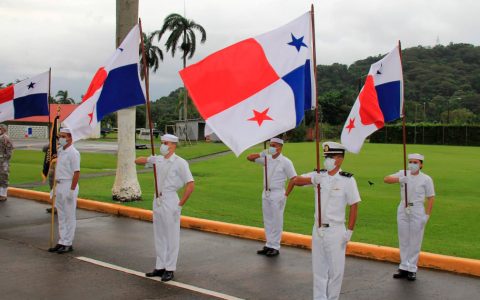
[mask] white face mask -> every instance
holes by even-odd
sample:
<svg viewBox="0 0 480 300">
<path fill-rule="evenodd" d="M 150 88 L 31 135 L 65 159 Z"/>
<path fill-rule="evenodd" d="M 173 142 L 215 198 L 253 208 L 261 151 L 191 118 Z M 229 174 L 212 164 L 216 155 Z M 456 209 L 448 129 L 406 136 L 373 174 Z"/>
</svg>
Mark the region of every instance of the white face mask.
<svg viewBox="0 0 480 300">
<path fill-rule="evenodd" d="M 59 138 L 59 146 L 60 144 L 63 148 L 66 144 L 67 146 L 67 139 L 65 138 Z"/>
<path fill-rule="evenodd" d="M 167 145 L 163 144 L 160 147 L 160 154 L 164 156 L 168 154 L 169 152 L 169 147 Z"/>
<path fill-rule="evenodd" d="M 275 147 L 271 147 L 271 145 L 268 150 L 269 154 L 274 155 L 276 152 L 276 148 Z"/>
<path fill-rule="evenodd" d="M 419 171 L 420 167 L 420 165 L 419 164 L 409 163 L 408 165 L 408 169 L 412 172 L 410 173 L 415 173 Z"/>
<path fill-rule="evenodd" d="M 324 167 L 325 167 L 327 171 L 331 171 L 336 168 L 335 161 L 336 163 L 335 159 L 327 157 L 326 159 L 325 157 L 324 163 Z"/>
</svg>

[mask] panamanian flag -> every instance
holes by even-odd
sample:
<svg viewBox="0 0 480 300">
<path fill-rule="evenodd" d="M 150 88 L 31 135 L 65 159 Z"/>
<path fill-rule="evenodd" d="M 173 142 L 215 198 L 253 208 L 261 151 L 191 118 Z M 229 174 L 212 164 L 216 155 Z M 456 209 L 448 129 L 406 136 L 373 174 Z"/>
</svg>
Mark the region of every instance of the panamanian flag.
<svg viewBox="0 0 480 300">
<path fill-rule="evenodd" d="M 49 77 L 49 71 L 38 75 L 28 79 L 26 79 L 8 87 L 0 89 L 0 122 L 34 116 L 48 116 L 49 112 L 48 103 Z"/>
<path fill-rule="evenodd" d="M 237 43 L 210 55 L 203 60 L 180 71 L 180 75 L 195 105 L 207 124 L 216 134 L 237 156 L 247 148 L 296 127 L 303 119 L 305 110 L 314 109 L 316 102 L 314 98 L 315 81 L 314 83 L 311 14 L 308 12 L 287 24 L 270 32 Z"/>
<path fill-rule="evenodd" d="M 345 123 L 341 136 L 341 142 L 346 147 L 349 152 L 359 153 L 365 139 L 371 134 L 384 126 L 385 122 L 393 121 L 403 116 L 403 76 L 401 59 L 400 54 L 400 48 L 397 46 L 383 58 L 377 62 L 371 65 L 366 81 L 359 94 Z"/>
<path fill-rule="evenodd" d="M 136 105 L 145 104 L 146 100 L 145 95 L 145 87 L 143 82 L 140 78 L 139 65 L 139 53 L 140 35 L 138 23 L 130 31 L 113 55 L 104 66 L 100 67 L 94 76 L 82 100 L 82 103 L 63 121 L 63 125 L 71 130 L 72 138 L 75 141 L 89 137 L 96 126 L 105 116 L 113 112 Z"/>
</svg>

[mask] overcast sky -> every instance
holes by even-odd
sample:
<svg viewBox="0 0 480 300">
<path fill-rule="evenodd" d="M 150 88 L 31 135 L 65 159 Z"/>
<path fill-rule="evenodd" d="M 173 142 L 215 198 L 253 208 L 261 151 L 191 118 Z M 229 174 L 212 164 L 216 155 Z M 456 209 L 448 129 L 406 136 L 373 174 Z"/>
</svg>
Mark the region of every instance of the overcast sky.
<svg viewBox="0 0 480 300">
<path fill-rule="evenodd" d="M 35 75 L 52 68 L 52 94 L 66 89 L 77 102 L 84 93 L 95 72 L 113 53 L 115 45 L 115 0 L 0 0 L 0 82 L 5 83 Z M 348 64 L 368 56 L 386 53 L 396 45 L 397 40 L 401 40 L 403 49 L 419 45 L 432 46 L 439 40 L 444 46 L 451 42 L 480 45 L 480 17 L 480 1 L 474 0 L 324 0 L 314 2 L 318 64 L 330 64 L 336 62 Z M 207 33 L 207 43 L 198 45 L 194 58 L 187 63 L 195 62 L 218 50 L 246 38 L 255 36 L 279 27 L 309 10 L 312 1 L 296 0 L 185 0 L 186 16 L 204 27 Z M 144 32 L 150 32 L 161 28 L 163 20 L 170 13 L 184 13 L 184 0 L 140 0 L 140 11 Z M 168 53 L 156 74 L 151 75 L 151 100 L 168 94 L 182 84 L 178 72 L 182 66 L 180 56 L 173 58 Z"/>
</svg>

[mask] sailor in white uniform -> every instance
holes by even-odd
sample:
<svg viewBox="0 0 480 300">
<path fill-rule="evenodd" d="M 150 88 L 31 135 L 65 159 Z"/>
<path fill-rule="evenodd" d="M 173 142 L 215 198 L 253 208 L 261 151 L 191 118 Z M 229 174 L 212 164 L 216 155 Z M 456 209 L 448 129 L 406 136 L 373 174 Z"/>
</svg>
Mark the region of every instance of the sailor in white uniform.
<svg viewBox="0 0 480 300">
<path fill-rule="evenodd" d="M 188 165 L 187 161 L 175 154 L 176 147 L 178 142 L 178 137 L 170 134 L 166 134 L 161 137 L 162 144 L 160 148 L 160 155 L 156 156 L 144 157 L 140 157 L 135 160 L 135 163 L 141 165 L 154 165 L 157 179 L 157 184 L 158 196 L 153 199 L 153 217 L 154 233 L 156 256 L 156 265 L 154 270 L 145 276 L 150 277 L 158 276 L 163 281 L 168 281 L 173 279 L 178 257 L 180 233 L 180 217 L 182 208 L 189 198 L 194 189 L 194 180 Z M 185 190 L 181 198 L 178 197 L 177 191 L 185 186 Z"/>
<path fill-rule="evenodd" d="M 400 183 L 401 189 L 401 199 L 397 211 L 397 219 L 400 255 L 401 260 L 398 271 L 392 276 L 397 279 L 406 278 L 410 281 L 416 280 L 417 264 L 421 247 L 425 227 L 431 213 L 435 196 L 434 185 L 431 177 L 420 171 L 423 167 L 424 156 L 418 153 L 408 154 L 408 169 L 405 176 L 404 170 L 401 170 L 384 178 L 384 182 L 389 184 Z M 407 188 L 407 203 L 405 203 L 405 185 Z M 427 206 L 425 209 L 425 199 L 427 199 Z"/>
<path fill-rule="evenodd" d="M 281 154 L 284 142 L 281 138 L 272 138 L 270 141 L 270 146 L 268 150 L 260 153 L 248 154 L 247 159 L 263 166 L 265 170 L 265 156 L 267 161 L 267 180 L 265 180 L 265 172 L 264 173 L 262 200 L 262 207 L 263 217 L 266 239 L 266 243 L 263 249 L 257 251 L 257 254 L 273 257 L 279 254 L 280 245 L 283 228 L 284 209 L 286 204 L 285 185 L 286 181 L 294 179 L 297 175 L 294 168 L 293 163 L 289 159 Z"/>
</svg>

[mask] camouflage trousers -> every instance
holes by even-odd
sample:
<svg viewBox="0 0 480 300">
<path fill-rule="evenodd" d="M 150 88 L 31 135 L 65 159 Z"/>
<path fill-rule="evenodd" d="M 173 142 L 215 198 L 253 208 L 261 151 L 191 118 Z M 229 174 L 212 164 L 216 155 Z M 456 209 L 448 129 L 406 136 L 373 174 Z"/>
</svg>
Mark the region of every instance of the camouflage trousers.
<svg viewBox="0 0 480 300">
<path fill-rule="evenodd" d="M 9 174 L 10 164 L 9 160 L 0 158 L 0 188 L 6 188 L 8 187 L 9 179 Z"/>
</svg>

